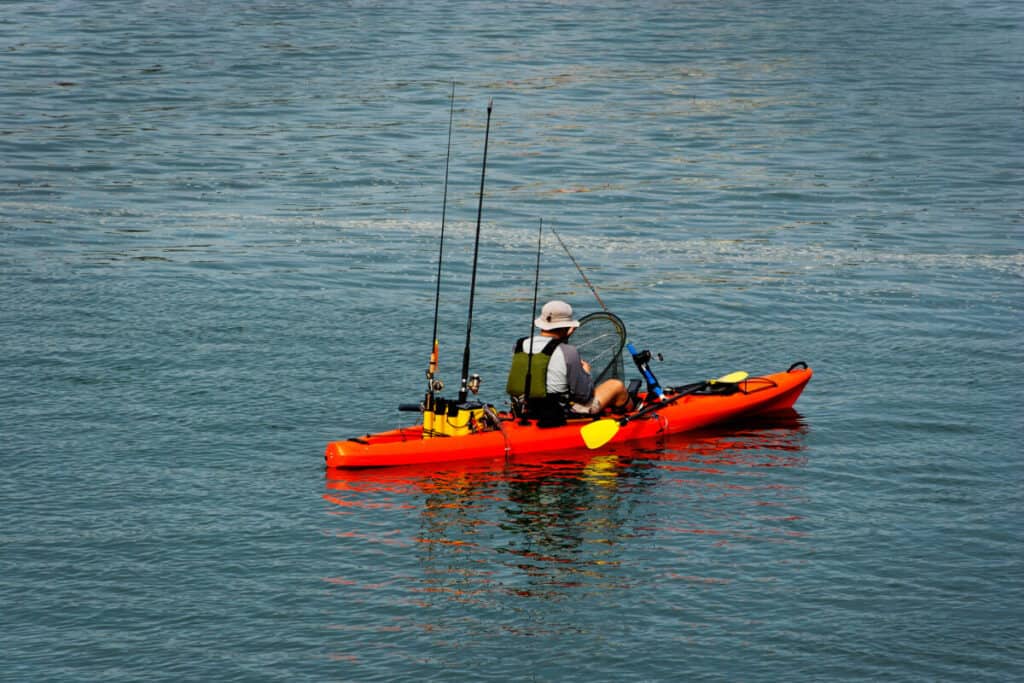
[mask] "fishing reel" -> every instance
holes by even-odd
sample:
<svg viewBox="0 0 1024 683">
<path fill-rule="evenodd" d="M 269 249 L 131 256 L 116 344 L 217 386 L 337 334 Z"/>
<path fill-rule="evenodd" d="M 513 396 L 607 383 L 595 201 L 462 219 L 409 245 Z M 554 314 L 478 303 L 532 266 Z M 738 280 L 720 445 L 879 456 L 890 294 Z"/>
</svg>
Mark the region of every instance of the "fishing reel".
<svg viewBox="0 0 1024 683">
<path fill-rule="evenodd" d="M 637 353 L 634 357 L 636 364 L 648 364 L 652 359 L 652 353 L 646 349 Z M 665 361 L 663 355 L 659 352 L 656 356 L 658 361 L 661 362 Z"/>
<path fill-rule="evenodd" d="M 477 396 L 481 385 L 481 378 L 478 374 L 474 374 L 470 376 L 467 382 L 467 389 Z"/>
<path fill-rule="evenodd" d="M 429 384 L 429 389 L 434 392 L 441 392 L 444 388 L 444 383 L 439 379 L 430 379 Z"/>
</svg>

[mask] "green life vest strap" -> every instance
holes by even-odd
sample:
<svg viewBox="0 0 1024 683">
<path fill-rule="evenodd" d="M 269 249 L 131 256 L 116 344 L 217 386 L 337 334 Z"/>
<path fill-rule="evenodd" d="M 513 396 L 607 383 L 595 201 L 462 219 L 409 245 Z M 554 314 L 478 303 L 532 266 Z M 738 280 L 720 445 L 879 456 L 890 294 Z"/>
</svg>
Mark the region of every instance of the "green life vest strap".
<svg viewBox="0 0 1024 683">
<path fill-rule="evenodd" d="M 547 371 L 551 356 L 560 343 L 560 339 L 554 338 L 550 339 L 541 350 L 531 355 L 525 348 L 526 344 L 530 338 L 525 336 L 517 341 L 507 382 L 506 391 L 511 396 L 526 396 L 526 378 L 529 371 L 530 377 L 530 389 L 528 399 L 546 398 L 547 394 L 546 385 Z"/>
</svg>

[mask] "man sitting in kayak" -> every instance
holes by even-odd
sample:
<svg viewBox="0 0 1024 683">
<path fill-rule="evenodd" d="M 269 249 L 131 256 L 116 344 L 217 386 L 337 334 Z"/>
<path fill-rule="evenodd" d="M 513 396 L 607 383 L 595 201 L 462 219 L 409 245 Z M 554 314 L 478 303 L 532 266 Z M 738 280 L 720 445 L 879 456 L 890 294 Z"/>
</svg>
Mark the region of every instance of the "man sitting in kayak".
<svg viewBox="0 0 1024 683">
<path fill-rule="evenodd" d="M 527 400 L 527 415 L 545 423 L 563 423 L 567 415 L 596 415 L 606 408 L 620 409 L 628 404 L 629 398 L 625 385 L 619 379 L 609 379 L 594 387 L 590 365 L 579 356 L 578 350 L 567 342 L 580 323 L 573 319 L 573 308 L 566 302 L 554 300 L 544 304 L 540 316 L 533 322 L 542 332 L 531 338 L 517 340 L 507 385 L 508 393 L 520 401 L 526 396 L 527 378 L 529 374 L 530 391 Z"/>
</svg>

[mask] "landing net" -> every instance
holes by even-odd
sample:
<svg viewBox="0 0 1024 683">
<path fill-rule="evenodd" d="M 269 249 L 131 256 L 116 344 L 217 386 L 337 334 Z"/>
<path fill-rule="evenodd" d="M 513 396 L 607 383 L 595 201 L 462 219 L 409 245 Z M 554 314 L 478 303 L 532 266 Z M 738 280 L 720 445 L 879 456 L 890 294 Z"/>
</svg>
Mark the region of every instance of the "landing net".
<svg viewBox="0 0 1024 683">
<path fill-rule="evenodd" d="M 569 342 L 578 349 L 581 358 L 591 364 L 591 372 L 595 385 L 612 378 L 624 381 L 623 351 L 627 337 L 624 323 L 616 315 L 606 312 L 596 312 L 587 315 L 580 319 L 580 326 L 572 335 Z"/>
</svg>

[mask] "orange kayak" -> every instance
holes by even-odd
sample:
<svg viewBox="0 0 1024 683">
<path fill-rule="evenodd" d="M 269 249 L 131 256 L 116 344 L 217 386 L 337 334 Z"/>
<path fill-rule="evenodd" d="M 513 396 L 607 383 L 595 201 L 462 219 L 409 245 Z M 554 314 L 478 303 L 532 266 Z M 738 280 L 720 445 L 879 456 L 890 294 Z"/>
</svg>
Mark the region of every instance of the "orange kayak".
<svg viewBox="0 0 1024 683">
<path fill-rule="evenodd" d="M 541 428 L 534 423 L 523 425 L 510 414 L 500 413 L 497 424 L 487 424 L 478 431 L 456 436 L 424 436 L 423 425 L 417 425 L 328 443 L 325 456 L 327 468 L 361 468 L 426 464 L 475 459 L 482 459 L 586 448 L 580 429 L 594 421 L 590 417 L 573 420 L 562 426 Z M 813 374 L 807 366 L 799 362 L 785 372 L 747 378 L 726 392 L 710 389 L 706 392 L 690 393 L 653 410 L 649 408 L 634 416 L 626 415 L 609 444 L 688 431 L 732 420 L 791 409 Z M 672 400 L 672 392 L 667 392 L 666 399 Z"/>
</svg>

